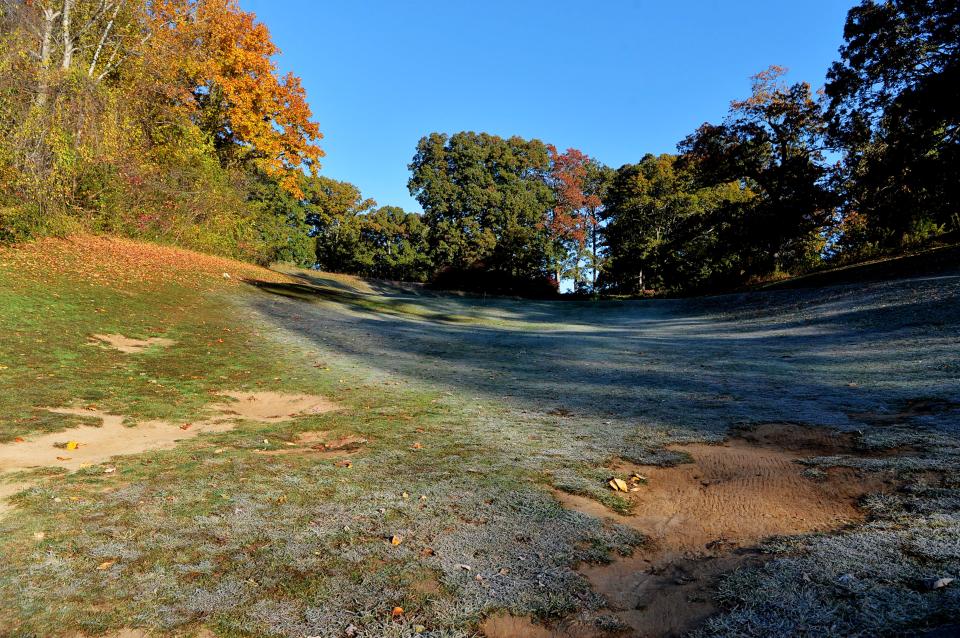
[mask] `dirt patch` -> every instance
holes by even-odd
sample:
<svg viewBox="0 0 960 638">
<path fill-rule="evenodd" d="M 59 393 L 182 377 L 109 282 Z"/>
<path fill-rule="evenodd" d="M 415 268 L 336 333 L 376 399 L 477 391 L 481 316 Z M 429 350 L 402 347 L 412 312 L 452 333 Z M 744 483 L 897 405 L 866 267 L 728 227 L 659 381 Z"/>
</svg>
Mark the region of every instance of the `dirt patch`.
<svg viewBox="0 0 960 638">
<path fill-rule="evenodd" d="M 100 426 L 85 425 L 62 432 L 52 433 L 0 445 L 0 480 L 4 475 L 42 467 L 56 467 L 71 471 L 107 461 L 116 456 L 174 448 L 179 441 L 195 437 L 204 432 L 222 432 L 233 428 L 235 424 L 227 420 L 212 420 L 193 423 L 186 428 L 164 421 L 146 421 L 131 427 L 124 426 L 124 417 L 90 409 L 74 408 L 56 408 L 48 410 L 58 414 L 86 417 L 100 420 Z M 30 486 L 30 481 L 0 482 L 0 514 L 10 509 L 6 498 Z"/>
<path fill-rule="evenodd" d="M 795 452 L 804 452 L 820 456 L 840 454 L 857 453 L 861 451 L 857 434 L 849 432 L 841 432 L 827 428 L 804 425 L 798 423 L 773 422 L 749 425 L 734 430 L 737 439 L 755 446 Z"/>
<path fill-rule="evenodd" d="M 588 613 L 576 618 L 568 619 L 556 625 L 545 625 L 536 623 L 529 616 L 515 616 L 505 612 L 499 612 L 488 617 L 480 626 L 481 634 L 487 638 L 602 638 L 611 634 L 597 628 L 593 621 L 593 615 Z"/>
<path fill-rule="evenodd" d="M 288 394 L 267 391 L 259 392 L 250 392 L 230 391 L 219 394 L 234 400 L 229 402 L 219 403 L 210 406 L 211 409 L 220 413 L 256 421 L 273 423 L 291 420 L 298 416 L 320 414 L 339 409 L 336 404 L 322 397 L 304 394 Z"/>
<path fill-rule="evenodd" d="M 331 439 L 329 432 L 325 431 L 300 433 L 295 441 L 286 443 L 287 447 L 281 449 L 256 451 L 260 454 L 270 456 L 303 455 L 309 455 L 321 458 L 341 458 L 349 456 L 365 448 L 369 441 L 366 437 L 353 434 L 344 435 Z"/>
<path fill-rule="evenodd" d="M 482 634 L 488 638 L 559 638 L 562 634 L 541 625 L 536 624 L 528 617 L 519 617 L 504 613 L 498 613 L 489 617 L 482 623 L 481 628 Z"/>
<path fill-rule="evenodd" d="M 133 339 L 117 334 L 95 334 L 91 338 L 100 342 L 106 346 L 128 354 L 135 354 L 140 353 L 153 346 L 168 347 L 173 345 L 177 342 L 171 339 L 156 337 L 145 339 Z"/>
<path fill-rule="evenodd" d="M 718 577 L 760 557 L 747 549 L 768 537 L 833 530 L 864 518 L 856 503 L 865 494 L 891 490 L 896 486 L 884 475 L 847 468 L 834 468 L 818 479 L 809 477 L 797 460 L 806 456 L 802 452 L 821 454 L 826 450 L 849 450 L 849 438 L 791 424 L 771 424 L 751 431 L 750 440 L 734 439 L 723 445 L 691 444 L 669 448 L 689 455 L 693 462 L 667 468 L 620 464 L 613 471 L 624 479 L 634 472 L 648 478 L 636 491 L 624 494 L 634 507 L 632 516 L 617 515 L 590 498 L 557 492 L 558 499 L 566 507 L 634 528 L 649 538 L 649 543 L 629 557 L 618 559 L 608 565 L 583 565 L 580 569 L 598 593 L 605 595 L 613 612 L 639 636 L 666 636 L 686 633 L 715 611 L 711 592 Z M 782 443 L 792 450 L 775 449 Z"/>
<path fill-rule="evenodd" d="M 194 422 L 186 430 L 175 424 L 163 421 L 146 421 L 129 428 L 123 424 L 124 417 L 89 409 L 57 408 L 49 411 L 59 414 L 95 418 L 101 421 L 101 426 L 86 425 L 60 432 L 41 435 L 28 440 L 0 445 L 0 474 L 50 466 L 73 470 L 92 464 L 104 462 L 115 456 L 173 448 L 178 441 L 192 438 L 204 432 L 221 432 L 234 428 L 234 422 L 222 420 Z M 62 446 L 70 441 L 79 444 L 73 449 L 67 449 Z"/>
<path fill-rule="evenodd" d="M 41 435 L 0 445 L 0 481 L 6 475 L 42 467 L 56 467 L 71 471 L 108 461 L 113 457 L 174 448 L 179 442 L 207 432 L 221 432 L 233 429 L 239 419 L 273 422 L 286 421 L 302 415 L 323 413 L 335 409 L 336 405 L 318 396 L 302 394 L 227 392 L 223 395 L 234 398 L 234 402 L 214 404 L 208 407 L 217 414 L 207 419 L 183 424 L 176 424 L 164 421 L 145 421 L 130 427 L 124 425 L 125 417 L 85 408 L 47 408 L 52 413 L 98 419 L 101 425 L 85 425 L 60 432 Z M 280 453 L 303 453 L 304 448 L 329 456 L 343 456 L 361 448 L 367 439 L 354 435 L 348 435 L 329 440 L 273 452 Z M 6 498 L 32 485 L 30 480 L 0 482 L 0 515 L 10 509 Z"/>
</svg>

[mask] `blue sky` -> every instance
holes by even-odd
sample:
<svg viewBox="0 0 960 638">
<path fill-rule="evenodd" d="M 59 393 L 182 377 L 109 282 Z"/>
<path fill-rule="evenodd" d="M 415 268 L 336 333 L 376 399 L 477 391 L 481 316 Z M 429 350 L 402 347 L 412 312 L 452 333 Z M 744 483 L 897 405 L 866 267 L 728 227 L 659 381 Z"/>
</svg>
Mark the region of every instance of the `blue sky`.
<svg viewBox="0 0 960 638">
<path fill-rule="evenodd" d="M 407 167 L 419 138 L 433 131 L 452 132 L 471 130 L 541 139 L 562 149 L 575 147 L 613 167 L 638 160 L 646 153 L 673 152 L 677 142 L 705 121 L 722 120 L 730 101 L 749 93 L 749 76 L 775 63 L 791 68 L 788 80 L 806 80 L 819 87 L 840 46 L 845 15 L 854 0 L 725 0 L 601 0 L 589 1 L 491 0 L 241 0 L 242 8 L 253 11 L 268 26 L 282 53 L 277 62 L 282 71 L 293 71 L 302 78 L 314 113 L 325 136 L 322 175 L 352 182 L 380 203 L 421 210 L 406 190 Z"/>
</svg>

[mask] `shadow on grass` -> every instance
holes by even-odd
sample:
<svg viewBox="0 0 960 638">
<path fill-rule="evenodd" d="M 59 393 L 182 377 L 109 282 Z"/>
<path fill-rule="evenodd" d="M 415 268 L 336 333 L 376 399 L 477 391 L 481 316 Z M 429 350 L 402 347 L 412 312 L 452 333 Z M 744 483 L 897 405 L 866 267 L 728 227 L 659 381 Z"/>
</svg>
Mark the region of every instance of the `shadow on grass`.
<svg viewBox="0 0 960 638">
<path fill-rule="evenodd" d="M 901 281 L 865 287 L 736 295 L 712 300 L 615 302 L 611 304 L 466 299 L 450 297 L 420 298 L 376 296 L 303 284 L 254 284 L 268 294 L 252 302 L 262 314 L 317 345 L 361 362 L 364 366 L 467 395 L 482 397 L 525 410 L 543 412 L 561 405 L 578 417 L 633 419 L 649 426 L 721 433 L 735 423 L 783 420 L 839 427 L 861 427 L 849 415 L 876 410 L 919 396 L 960 396 L 960 378 L 953 372 L 960 328 L 960 283 Z M 551 323 L 550 329 L 503 328 L 486 319 L 505 316 L 518 321 Z M 939 416 L 937 426 L 960 434 L 958 418 Z M 321 305 L 295 303 L 317 299 L 334 303 Z M 356 312 L 339 312 L 337 304 Z"/>
</svg>

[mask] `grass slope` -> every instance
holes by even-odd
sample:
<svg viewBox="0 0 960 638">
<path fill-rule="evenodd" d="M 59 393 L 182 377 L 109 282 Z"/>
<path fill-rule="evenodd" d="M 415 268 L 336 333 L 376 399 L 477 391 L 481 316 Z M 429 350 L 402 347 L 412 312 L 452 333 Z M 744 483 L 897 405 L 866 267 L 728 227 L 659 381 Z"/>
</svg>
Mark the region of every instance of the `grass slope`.
<svg viewBox="0 0 960 638">
<path fill-rule="evenodd" d="M 79 237 L 0 252 L 0 436 L 4 441 L 71 426 L 70 419 L 39 408 L 89 404 L 137 420 L 161 418 L 184 424 L 199 418 L 221 390 L 267 390 L 320 394 L 340 404 L 343 410 L 278 424 L 247 422 L 230 432 L 200 436 L 172 450 L 118 458 L 112 474 L 99 465 L 70 474 L 42 470 L 39 484 L 14 498 L 20 509 L 0 521 L 0 628 L 9 636 L 71 636 L 140 627 L 160 635 L 307 636 L 356 636 L 471 636 L 485 615 L 498 608 L 549 619 L 591 610 L 590 623 L 616 626 L 575 566 L 582 560 L 601 562 L 642 542 L 636 533 L 560 507 L 548 491 L 555 487 L 597 498 L 613 510 L 627 511 L 628 503 L 603 488 L 611 460 L 670 464 L 685 460 L 665 444 L 720 440 L 735 425 L 774 421 L 804 422 L 858 433 L 865 447 L 908 446 L 919 454 L 869 459 L 900 474 L 908 490 L 870 503 L 872 522 L 844 533 L 769 544 L 774 562 L 732 575 L 720 589 L 728 609 L 701 630 L 709 635 L 890 634 L 941 624 L 960 611 L 957 587 L 930 592 L 917 583 L 960 571 L 960 500 L 956 481 L 925 488 L 931 469 L 956 476 L 960 419 L 948 402 L 959 395 L 960 278 L 888 282 L 801 292 L 785 291 L 686 301 L 555 303 L 446 297 L 317 273 L 276 273 L 171 249 L 93 237 Z M 370 441 L 345 468 L 310 454 L 279 454 L 302 432 L 362 435 Z M 90 334 L 172 338 L 177 344 L 132 355 L 88 344 Z M 883 420 L 917 398 L 939 398 L 946 409 Z M 821 469 L 862 459 L 822 458 L 808 461 Z"/>
</svg>

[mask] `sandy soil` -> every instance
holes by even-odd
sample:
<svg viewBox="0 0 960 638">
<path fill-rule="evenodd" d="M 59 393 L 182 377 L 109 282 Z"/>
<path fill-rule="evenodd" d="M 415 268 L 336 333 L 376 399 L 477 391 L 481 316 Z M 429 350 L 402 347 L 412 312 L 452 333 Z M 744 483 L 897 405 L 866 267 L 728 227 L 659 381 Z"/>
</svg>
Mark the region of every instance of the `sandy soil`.
<svg viewBox="0 0 960 638">
<path fill-rule="evenodd" d="M 106 347 L 112 348 L 124 353 L 131 354 L 135 354 L 140 353 L 153 346 L 168 347 L 174 345 L 176 341 L 166 338 L 154 337 L 146 339 L 137 339 L 129 338 L 119 334 L 93 334 L 92 339 L 103 344 Z"/>
<path fill-rule="evenodd" d="M 650 539 L 650 544 L 631 556 L 618 559 L 607 565 L 582 565 L 580 570 L 637 637 L 682 635 L 715 611 L 709 592 L 719 576 L 760 558 L 748 549 L 768 537 L 834 530 L 864 518 L 856 503 L 865 494 L 892 490 L 895 486 L 880 474 L 835 467 L 821 479 L 807 477 L 797 459 L 811 455 L 798 452 L 849 450 L 849 437 L 791 424 L 769 424 L 750 432 L 749 440 L 733 439 L 722 445 L 692 444 L 670 448 L 690 455 L 692 462 L 668 468 L 619 464 L 613 474 L 627 479 L 634 471 L 649 479 L 628 495 L 634 506 L 633 516 L 616 515 L 590 498 L 558 492 L 557 497 L 566 507 L 637 529 Z M 792 439 L 794 451 L 779 449 L 778 441 Z"/>
<path fill-rule="evenodd" d="M 176 424 L 164 421 L 144 421 L 130 428 L 124 425 L 125 417 L 85 408 L 47 408 L 53 413 L 99 419 L 100 426 L 88 425 L 0 445 L 0 515 L 12 508 L 6 498 L 32 485 L 30 480 L 3 481 L 4 475 L 42 467 L 56 467 L 71 471 L 108 461 L 114 457 L 172 448 L 182 441 L 205 433 L 229 431 L 242 419 L 269 422 L 289 421 L 300 415 L 323 413 L 338 408 L 335 404 L 321 397 L 303 394 L 286 394 L 275 392 L 223 392 L 223 396 L 233 398 L 232 402 L 211 404 L 208 409 L 215 413 L 208 418 L 183 424 Z M 346 436 L 336 439 L 319 441 L 308 435 L 300 446 L 290 449 L 300 453 L 313 444 L 319 453 L 342 456 L 359 448 L 367 440 L 360 437 Z"/>
<path fill-rule="evenodd" d="M 228 397 L 234 401 L 214 404 L 209 407 L 220 413 L 246 419 L 264 422 L 276 422 L 289 421 L 299 415 L 320 414 L 337 409 L 337 405 L 319 396 L 303 394 L 286 394 L 274 392 L 237 392 L 221 392 L 221 396 Z"/>
</svg>

